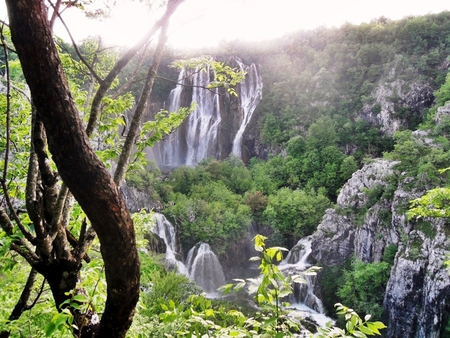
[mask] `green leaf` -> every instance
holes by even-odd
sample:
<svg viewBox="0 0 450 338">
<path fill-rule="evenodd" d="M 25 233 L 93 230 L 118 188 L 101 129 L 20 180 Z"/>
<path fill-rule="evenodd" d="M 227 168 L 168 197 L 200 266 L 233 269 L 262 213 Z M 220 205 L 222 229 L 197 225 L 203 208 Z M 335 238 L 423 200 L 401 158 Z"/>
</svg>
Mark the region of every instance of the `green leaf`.
<svg viewBox="0 0 450 338">
<path fill-rule="evenodd" d="M 54 322 L 50 322 L 45 326 L 44 331 L 47 337 L 51 336 L 56 329 L 56 326 Z"/>
<path fill-rule="evenodd" d="M 78 294 L 73 297 L 73 301 L 79 302 L 81 303 L 85 303 L 89 302 L 89 298 L 87 296 L 80 294 Z"/>
<path fill-rule="evenodd" d="M 360 331 L 366 334 L 370 335 L 374 335 L 374 331 L 363 325 L 362 324 L 359 328 Z"/>
<path fill-rule="evenodd" d="M 65 323 L 66 323 L 69 317 L 68 315 L 64 313 L 60 313 L 51 321 L 54 321 L 56 328 L 58 328 Z"/>
<path fill-rule="evenodd" d="M 347 320 L 346 325 L 346 329 L 350 334 L 353 330 L 355 325 L 354 324 L 352 321 L 353 317 L 351 318 L 349 319 L 351 320 Z"/>
</svg>

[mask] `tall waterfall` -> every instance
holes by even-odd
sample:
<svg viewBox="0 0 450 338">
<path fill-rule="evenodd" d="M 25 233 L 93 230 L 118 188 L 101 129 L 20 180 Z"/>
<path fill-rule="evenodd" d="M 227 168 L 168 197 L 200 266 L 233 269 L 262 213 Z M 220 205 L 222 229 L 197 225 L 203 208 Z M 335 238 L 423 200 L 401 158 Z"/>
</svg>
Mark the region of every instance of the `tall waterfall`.
<svg viewBox="0 0 450 338">
<path fill-rule="evenodd" d="M 170 135 L 170 139 L 165 142 L 159 143 L 159 159 L 158 161 L 159 163 L 169 167 L 176 167 L 182 164 L 182 152 L 183 148 L 181 143 L 182 141 L 181 136 L 176 131 L 174 134 Z M 181 105 L 181 94 L 185 84 L 186 84 L 186 72 L 185 68 L 182 68 L 179 74 L 176 87 L 170 92 L 169 99 L 169 107 L 168 111 L 173 112 L 178 111 Z"/>
<path fill-rule="evenodd" d="M 228 94 L 225 90 L 217 89 L 211 90 L 205 89 L 215 77 L 214 71 L 208 67 L 204 70 L 190 70 L 182 69 L 178 77 L 177 85 L 171 92 L 169 98 L 169 111 L 173 112 L 184 106 L 188 106 L 192 103 L 196 104 L 194 110 L 180 128 L 166 139 L 158 143 L 154 148 L 155 158 L 160 166 L 172 168 L 183 165 L 194 166 L 202 160 L 211 157 L 218 159 L 226 158 L 231 152 L 240 158 L 242 154 L 242 143 L 243 135 L 252 115 L 261 99 L 262 91 L 262 80 L 255 63 L 248 66 L 244 65 L 239 58 L 234 58 L 238 68 L 247 72 L 246 78 L 236 88 L 237 98 Z"/>
<path fill-rule="evenodd" d="M 212 75 L 208 67 L 206 71 L 200 72 L 193 78 L 193 89 L 192 100 L 195 104 L 195 110 L 190 115 L 188 119 L 187 135 L 186 139 L 187 147 L 187 151 L 185 165 L 195 165 L 203 159 L 215 155 L 214 145 L 216 145 L 218 128 L 221 121 L 220 108 L 218 90 L 210 91 L 205 89 L 213 79 Z"/>
<path fill-rule="evenodd" d="M 199 286 L 203 289 L 208 296 L 217 296 L 220 294 L 217 290 L 219 287 L 225 284 L 225 277 L 220 263 L 217 257 L 207 243 L 200 243 L 199 245 L 195 246 L 188 252 L 187 261 L 186 261 L 188 269 L 189 277 Z"/>
<path fill-rule="evenodd" d="M 232 153 L 241 159 L 242 153 L 242 140 L 243 134 L 256 108 L 262 97 L 262 79 L 258 72 L 256 65 L 252 64 L 247 68 L 241 61 L 237 60 L 241 70 L 247 70 L 247 74 L 245 80 L 241 83 L 239 95 L 241 103 L 242 114 L 241 117 L 240 126 L 236 134 L 233 142 Z"/>
</svg>

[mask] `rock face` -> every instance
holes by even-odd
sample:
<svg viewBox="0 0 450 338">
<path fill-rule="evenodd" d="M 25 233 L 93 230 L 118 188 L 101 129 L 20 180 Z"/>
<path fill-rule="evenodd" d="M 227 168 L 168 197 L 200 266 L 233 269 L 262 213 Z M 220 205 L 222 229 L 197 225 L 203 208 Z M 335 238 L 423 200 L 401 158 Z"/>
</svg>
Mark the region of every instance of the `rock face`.
<svg viewBox="0 0 450 338">
<path fill-rule="evenodd" d="M 398 247 L 385 295 L 383 321 L 388 327 L 385 333 L 386 337 L 419 338 L 439 337 L 448 318 L 448 308 L 450 292 L 450 274 L 444 265 L 450 246 L 450 240 L 447 235 L 450 224 L 443 219 L 429 219 L 408 221 L 405 214 L 408 201 L 424 193 L 408 189 L 411 178 L 403 177 L 393 180 L 395 162 L 384 160 L 376 160 L 355 173 L 342 189 L 338 198 L 337 208 L 328 210 L 317 230 L 312 236 L 312 252 L 309 261 L 314 264 L 319 262 L 324 265 L 337 265 L 354 255 L 366 263 L 380 261 L 387 246 L 392 244 Z"/>
<path fill-rule="evenodd" d="M 158 210 L 162 207 L 151 199 L 150 195 L 145 192 L 132 187 L 131 187 L 125 183 L 120 187 L 121 194 L 125 201 L 128 208 L 131 212 L 138 212 L 142 210 L 142 209 L 151 210 L 153 209 Z"/>
<path fill-rule="evenodd" d="M 398 236 L 379 215 L 385 213 L 389 216 L 391 205 L 385 201 L 373 201 L 389 187 L 387 180 L 393 173 L 392 167 L 397 163 L 385 160 L 376 160 L 354 173 L 351 179 L 344 185 L 337 199 L 337 208 L 327 210 L 322 222 L 318 227 L 317 231 L 313 234 L 312 252 L 311 257 L 314 263 L 320 262 L 325 265 L 335 265 L 343 262 L 354 254 L 365 262 L 372 262 L 381 260 L 385 245 L 398 242 Z M 357 226 L 357 222 L 363 224 Z"/>
<path fill-rule="evenodd" d="M 424 109 L 430 107 L 434 97 L 432 87 L 428 83 L 416 81 L 412 83 L 396 78 L 396 69 L 392 69 L 388 76 L 380 81 L 372 93 L 373 102 L 370 104 L 365 104 L 361 114 L 362 118 L 367 120 L 380 127 L 383 132 L 389 135 L 393 135 L 393 133 L 403 127 L 408 128 L 413 120 L 422 118 Z"/>
</svg>

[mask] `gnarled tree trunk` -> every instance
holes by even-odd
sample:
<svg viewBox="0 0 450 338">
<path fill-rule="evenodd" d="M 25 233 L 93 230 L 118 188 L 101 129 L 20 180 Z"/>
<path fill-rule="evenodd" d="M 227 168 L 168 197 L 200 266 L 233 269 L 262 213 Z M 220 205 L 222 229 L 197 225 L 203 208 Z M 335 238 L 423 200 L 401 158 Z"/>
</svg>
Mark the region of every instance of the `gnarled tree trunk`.
<svg viewBox="0 0 450 338">
<path fill-rule="evenodd" d="M 132 321 L 134 311 L 139 295 L 139 263 L 132 220 L 118 189 L 104 165 L 93 152 L 81 122 L 58 56 L 47 17 L 46 7 L 42 0 L 7 0 L 12 39 L 20 59 L 25 77 L 31 91 L 33 102 L 36 108 L 38 118 L 43 122 L 48 140 L 49 149 L 62 179 L 85 212 L 97 233 L 101 244 L 101 251 L 105 266 L 107 285 L 107 297 L 106 306 L 98 330 L 90 331 L 89 335 L 100 337 L 124 337 Z M 58 299 L 59 277 L 53 283 L 51 275 L 65 274 L 73 272 L 79 268 L 76 263 L 71 261 L 59 264 L 61 271 L 48 271 L 46 262 L 35 262 L 34 267 L 48 279 L 54 295 Z"/>
</svg>

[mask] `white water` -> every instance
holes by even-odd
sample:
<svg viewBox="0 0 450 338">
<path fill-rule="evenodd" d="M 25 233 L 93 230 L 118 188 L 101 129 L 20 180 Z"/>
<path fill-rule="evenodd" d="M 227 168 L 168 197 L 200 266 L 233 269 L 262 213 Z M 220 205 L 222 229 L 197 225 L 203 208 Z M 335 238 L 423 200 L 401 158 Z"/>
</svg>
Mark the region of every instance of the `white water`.
<svg viewBox="0 0 450 338">
<path fill-rule="evenodd" d="M 160 166 L 172 168 L 183 165 L 194 166 L 202 160 L 210 157 L 223 158 L 230 154 L 221 154 L 222 148 L 228 146 L 219 144 L 218 136 L 221 131 L 222 115 L 226 116 L 235 112 L 227 111 L 222 112 L 219 108 L 230 104 L 224 104 L 221 100 L 227 100 L 227 95 L 218 95 L 218 89 L 210 90 L 205 89 L 215 76 L 214 72 L 208 68 L 204 70 L 187 70 L 183 68 L 178 76 L 177 85 L 171 92 L 169 99 L 169 112 L 174 112 L 180 108 L 183 90 L 188 84 L 192 86 L 191 102 L 195 103 L 195 109 L 189 116 L 184 125 L 162 142 L 157 144 L 157 161 Z M 246 128 L 251 119 L 252 115 L 261 99 L 262 91 L 262 81 L 255 64 L 246 66 L 236 57 L 240 70 L 247 70 L 246 78 L 237 88 L 239 104 L 239 127 L 234 135 L 231 152 L 241 159 L 242 153 L 242 139 Z"/>
<path fill-rule="evenodd" d="M 181 138 L 177 131 L 169 136 L 169 139 L 165 141 L 158 144 L 159 152 L 159 156 L 158 163 L 162 164 L 169 167 L 176 167 L 183 164 L 184 160 L 182 159 L 183 155 L 182 153 Z M 171 92 L 169 96 L 169 113 L 178 111 L 180 107 L 180 103 L 181 95 L 183 88 L 186 83 L 186 71 L 184 68 L 180 71 L 177 82 L 177 86 Z"/>
<path fill-rule="evenodd" d="M 185 164 L 192 166 L 197 164 L 203 159 L 215 155 L 215 147 L 217 136 L 217 131 L 221 120 L 220 111 L 218 89 L 212 90 L 205 90 L 209 83 L 214 79 L 208 66 L 206 71 L 197 72 L 193 79 L 193 88 L 192 101 L 196 105 L 193 113 L 191 113 L 188 119 L 187 135 L 186 139 L 187 145 L 187 151 Z"/>
<path fill-rule="evenodd" d="M 165 258 L 167 265 L 171 267 L 175 267 L 178 272 L 185 275 L 188 275 L 186 267 L 183 262 L 176 257 L 181 257 L 180 253 L 181 247 L 178 242 L 175 229 L 173 225 L 167 220 L 165 216 L 159 213 L 154 213 L 155 221 L 155 226 L 151 228 L 151 231 L 163 239 L 166 245 L 166 251 Z"/>
<path fill-rule="evenodd" d="M 224 274 L 218 258 L 207 243 L 200 243 L 189 250 L 185 265 L 180 259 L 181 255 L 179 255 L 181 247 L 177 240 L 176 231 L 173 225 L 166 219 L 164 215 L 155 213 L 155 226 L 151 230 L 165 241 L 167 249 L 165 258 L 169 265 L 176 266 L 178 272 L 186 275 L 199 286 L 203 289 L 207 296 L 211 298 L 220 297 L 221 293 L 216 290 L 226 283 Z M 305 284 L 294 283 L 294 293 L 289 300 L 291 304 L 289 307 L 293 312 L 290 314 L 294 317 L 299 316 L 303 317 L 308 316 L 312 318 L 318 325 L 323 326 L 327 323 L 332 320 L 324 314 L 323 306 L 321 301 L 313 292 L 313 277 L 303 275 L 306 281 Z M 302 239 L 292 248 L 287 256 L 279 265 L 279 269 L 284 273 L 290 275 L 299 275 L 306 271 L 311 265 L 307 262 L 308 258 L 312 251 L 310 238 L 308 237 Z"/>
<path fill-rule="evenodd" d="M 242 153 L 242 140 L 243 134 L 256 108 L 262 97 L 262 91 L 263 85 L 261 76 L 259 76 L 256 65 L 252 64 L 247 68 L 241 61 L 237 60 L 241 71 L 243 70 L 247 70 L 247 74 L 245 80 L 241 83 L 239 95 L 241 103 L 242 115 L 239 128 L 236 134 L 233 142 L 232 153 L 241 159 Z"/>
<path fill-rule="evenodd" d="M 197 285 L 201 287 L 209 297 L 219 297 L 221 293 L 216 290 L 225 284 L 225 277 L 220 263 L 217 257 L 207 243 L 200 243 L 195 246 L 189 251 L 186 263 L 190 279 L 194 281 Z"/>
<path fill-rule="evenodd" d="M 306 307 L 310 309 L 312 314 L 323 314 L 324 310 L 322 302 L 313 292 L 314 287 L 313 282 L 314 276 L 310 276 L 303 274 L 311 265 L 307 262 L 308 258 L 312 251 L 310 238 L 306 237 L 298 241 L 298 242 L 290 251 L 286 258 L 280 263 L 279 268 L 283 273 L 290 275 L 301 275 L 305 279 L 306 283 L 295 283 L 293 286 L 294 292 L 289 299 L 292 307 L 295 308 L 300 308 L 304 309 Z"/>
</svg>

